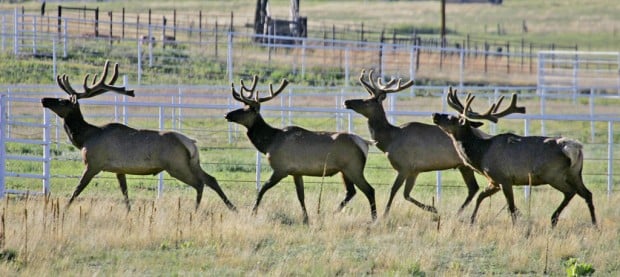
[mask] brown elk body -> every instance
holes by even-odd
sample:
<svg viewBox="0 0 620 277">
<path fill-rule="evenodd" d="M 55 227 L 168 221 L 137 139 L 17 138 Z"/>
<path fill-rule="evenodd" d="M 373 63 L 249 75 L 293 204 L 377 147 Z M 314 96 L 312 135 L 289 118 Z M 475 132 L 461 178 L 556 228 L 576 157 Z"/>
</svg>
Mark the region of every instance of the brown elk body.
<svg viewBox="0 0 620 277">
<path fill-rule="evenodd" d="M 475 131 L 482 123 L 471 120 L 480 119 L 486 119 L 496 122 L 501 117 L 511 113 L 524 113 L 526 108 L 516 107 L 516 95 L 513 96 L 511 105 L 502 112 L 496 113 L 502 99 L 496 104 L 492 105 L 488 112 L 481 114 L 472 112 L 469 107 L 474 97 L 468 96 L 467 102 L 464 107 L 458 99 L 455 91 L 451 91 L 448 97 L 449 104 L 462 114 L 458 116 L 443 114 L 433 114 L 433 121 L 452 138 L 454 146 L 465 163 L 487 178 L 491 184 L 478 197 L 471 220 L 473 224 L 481 201 L 502 189 L 508 203 L 508 207 L 514 223 L 518 214 L 513 197 L 513 186 L 536 185 L 548 184 L 564 194 L 564 199 L 552 215 L 551 220 L 552 226 L 556 225 L 561 212 L 576 194 L 585 199 L 590 212 L 592 224 L 597 225 L 592 197 L 592 193 L 585 187 L 582 177 L 583 156 L 581 144 L 576 141 L 561 137 L 523 136 L 507 133 L 489 137 L 482 137 Z"/>
<path fill-rule="evenodd" d="M 269 179 L 259 190 L 253 210 L 255 214 L 265 192 L 289 175 L 293 176 L 298 199 L 302 208 L 304 224 L 308 222 L 308 218 L 304 198 L 303 176 L 331 176 L 341 172 L 346 190 L 346 197 L 340 204 L 338 211 L 345 207 L 356 193 L 355 185 L 363 192 L 370 202 L 372 220 L 376 219 L 376 208 L 374 190 L 366 180 L 363 174 L 369 146 L 369 142 L 353 134 L 330 132 L 314 132 L 295 126 L 291 126 L 281 129 L 270 126 L 262 117 L 260 113 L 260 103 L 271 99 L 283 90 L 288 83 L 285 79 L 275 93 L 270 86 L 271 95 L 260 99 L 255 91 L 257 76 L 254 76 L 253 85 L 248 89 L 241 80 L 241 91 L 237 92 L 233 83 L 232 94 L 235 99 L 245 104 L 244 107 L 230 112 L 225 116 L 228 121 L 240 124 L 247 128 L 247 136 L 258 151 L 266 155 L 273 172 Z M 250 92 L 250 96 L 245 96 L 246 92 Z"/>
<path fill-rule="evenodd" d="M 381 102 L 386 98 L 386 94 L 400 91 L 412 85 L 412 80 L 402 85 L 400 81 L 394 86 L 395 82 L 394 78 L 384 86 L 380 79 L 376 84 L 372 79 L 372 70 L 368 76 L 369 82 L 364 81 L 364 71 L 361 72 L 360 81 L 364 88 L 370 93 L 371 97 L 367 99 L 351 99 L 344 102 L 346 108 L 351 109 L 367 118 L 371 136 L 380 150 L 385 153 L 392 166 L 398 173 L 392 187 L 384 215 L 388 214 L 395 195 L 404 182 L 405 186 L 403 195 L 405 199 L 413 203 L 422 209 L 436 213 L 436 208 L 424 204 L 411 197 L 411 193 L 418 175 L 423 172 L 451 169 L 458 168 L 468 188 L 468 194 L 464 202 L 460 207 L 459 212 L 463 210 L 476 194 L 479 188 L 472 170 L 464 165 L 454 148 L 450 139 L 442 130 L 435 125 L 413 122 L 407 123 L 401 126 L 395 126 L 389 123 Z"/>
<path fill-rule="evenodd" d="M 64 128 L 72 144 L 81 150 L 82 158 L 86 167 L 68 203 L 69 206 L 95 176 L 102 171 L 115 173 L 119 183 L 128 211 L 130 207 L 127 191 L 126 174 L 135 175 L 146 175 L 157 174 L 162 171 L 166 171 L 173 177 L 195 188 L 197 192 L 196 201 L 196 208 L 199 206 L 205 184 L 214 190 L 231 210 L 236 209 L 221 189 L 215 178 L 203 171 L 200 166 L 198 149 L 193 140 L 179 133 L 173 132 L 162 132 L 150 130 L 139 130 L 117 123 L 112 123 L 101 126 L 92 125 L 85 121 L 77 99 L 90 97 L 111 90 L 128 95 L 133 96 L 133 92 L 117 87 L 107 87 L 103 82 L 106 76 L 108 63 L 106 62 L 104 73 L 100 80 L 100 85 L 87 88 L 85 93 L 78 93 L 71 88 L 65 75 L 58 78 L 58 85 L 70 95 L 70 99 L 50 98 L 43 98 L 41 102 L 44 107 L 51 110 L 64 120 Z M 110 85 L 116 80 L 117 71 L 115 67 L 115 72 Z"/>
</svg>

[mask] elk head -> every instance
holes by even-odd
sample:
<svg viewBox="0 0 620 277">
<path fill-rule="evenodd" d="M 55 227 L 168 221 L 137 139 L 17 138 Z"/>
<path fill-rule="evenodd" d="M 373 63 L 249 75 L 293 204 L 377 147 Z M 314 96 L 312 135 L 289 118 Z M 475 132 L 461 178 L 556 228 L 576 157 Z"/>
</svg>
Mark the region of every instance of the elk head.
<svg viewBox="0 0 620 277">
<path fill-rule="evenodd" d="M 347 100 L 344 102 L 346 109 L 351 109 L 358 113 L 362 114 L 366 117 L 370 117 L 377 113 L 384 114 L 382 106 L 382 101 L 386 98 L 387 94 L 401 91 L 413 85 L 413 80 L 410 80 L 401 85 L 402 79 L 397 80 L 393 78 L 384 85 L 382 78 L 378 77 L 376 82 L 373 81 L 373 70 L 370 70 L 366 81 L 364 80 L 365 70 L 362 70 L 359 79 L 360 82 L 370 95 L 371 97 L 367 99 L 355 99 Z"/>
<path fill-rule="evenodd" d="M 250 87 L 246 87 L 243 80 L 240 80 L 241 87 L 239 92 L 236 89 L 234 83 L 231 84 L 231 89 L 233 98 L 240 102 L 244 103 L 244 107 L 230 112 L 224 117 L 230 122 L 235 122 L 247 127 L 252 126 L 260 112 L 260 103 L 268 101 L 272 99 L 284 90 L 288 83 L 287 79 L 283 79 L 278 89 L 274 92 L 272 84 L 269 84 L 269 96 L 263 97 L 259 97 L 258 93 L 256 90 L 258 76 L 254 75 L 252 83 Z"/>
<path fill-rule="evenodd" d="M 433 121 L 445 132 L 454 136 L 458 136 L 460 133 L 469 129 L 468 127 L 477 128 L 484 124 L 475 120 L 488 120 L 492 122 L 497 123 L 499 119 L 512 113 L 525 113 L 526 111 L 525 107 L 516 107 L 517 101 L 516 93 L 512 95 L 510 106 L 499 112 L 497 112 L 503 100 L 504 96 L 500 97 L 497 102 L 492 104 L 487 111 L 481 114 L 473 111 L 471 108 L 471 104 L 475 97 L 469 93 L 466 95 L 465 105 L 462 104 L 458 98 L 457 91 L 450 88 L 447 97 L 447 102 L 449 106 L 456 110 L 459 114 L 458 116 L 437 113 L 433 114 Z"/>
<path fill-rule="evenodd" d="M 86 75 L 83 82 L 83 86 L 84 90 L 80 92 L 76 91 L 71 85 L 69 81 L 69 77 L 65 74 L 57 76 L 56 80 L 59 87 L 69 95 L 69 99 L 51 98 L 42 98 L 42 105 L 46 108 L 48 108 L 61 117 L 65 118 L 75 111 L 79 111 L 79 106 L 78 99 L 89 98 L 102 94 L 108 91 L 113 91 L 125 95 L 134 97 L 134 90 L 128 90 L 124 87 L 113 86 L 118 77 L 118 64 L 115 64 L 112 76 L 109 82 L 106 83 L 107 75 L 108 73 L 109 61 L 106 60 L 104 67 L 103 73 L 98 80 L 96 73 L 90 85 L 88 81 L 90 74 Z"/>
</svg>

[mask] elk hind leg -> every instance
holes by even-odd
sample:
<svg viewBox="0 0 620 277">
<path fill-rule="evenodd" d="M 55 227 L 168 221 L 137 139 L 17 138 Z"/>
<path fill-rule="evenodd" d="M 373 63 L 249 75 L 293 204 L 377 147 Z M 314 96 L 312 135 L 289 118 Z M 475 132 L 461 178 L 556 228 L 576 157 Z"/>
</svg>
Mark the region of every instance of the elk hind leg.
<svg viewBox="0 0 620 277">
<path fill-rule="evenodd" d="M 479 186 L 476 180 L 474 173 L 472 169 L 466 166 L 460 166 L 458 168 L 465 182 L 468 189 L 468 194 L 464 202 L 459 209 L 458 211 L 459 215 L 464 209 L 471 201 L 479 189 Z"/>
<path fill-rule="evenodd" d="M 356 174 L 350 175 L 343 172 L 344 178 L 351 180 L 364 194 L 367 198 L 370 204 L 371 213 L 371 217 L 374 222 L 377 218 L 377 215 L 375 197 L 375 191 L 373 187 L 369 184 L 362 174 Z"/>
<path fill-rule="evenodd" d="M 419 207 L 426 211 L 432 212 L 433 213 L 437 213 L 437 209 L 436 208 L 432 206 L 426 205 L 416 200 L 410 195 L 415 183 L 418 173 L 416 172 L 417 173 L 413 173 L 408 176 L 405 182 L 405 187 L 403 192 L 404 196 L 404 198 Z"/>
<path fill-rule="evenodd" d="M 583 198 L 588 206 L 589 210 L 591 216 L 592 224 L 596 226 L 597 222 L 595 214 L 595 209 L 592 198 L 592 193 L 587 189 L 583 183 L 583 182 L 579 176 L 579 178 L 574 186 L 578 189 L 576 193 Z"/>
<path fill-rule="evenodd" d="M 309 222 L 308 216 L 305 204 L 305 197 L 304 190 L 303 179 L 301 175 L 296 175 L 294 176 L 293 176 L 296 189 L 296 193 L 302 209 L 303 217 L 303 223 L 307 225 Z"/>
<path fill-rule="evenodd" d="M 171 168 L 166 171 L 173 177 L 181 181 L 194 188 L 197 192 L 195 204 L 195 209 L 198 209 L 201 201 L 204 187 L 204 185 L 202 181 L 199 177 L 195 175 L 189 167 L 183 167 L 181 168 Z"/>
<path fill-rule="evenodd" d="M 551 223 L 552 227 L 556 226 L 559 219 L 560 214 L 562 211 L 568 204 L 574 196 L 575 195 L 575 191 L 562 191 L 564 195 L 564 199 L 563 200 L 558 207 L 554 212 L 552 215 L 551 219 Z"/>
<path fill-rule="evenodd" d="M 202 182 L 210 188 L 214 190 L 223 201 L 229 209 L 233 211 L 237 211 L 236 207 L 235 206 L 228 198 L 222 190 L 217 181 L 214 177 L 205 172 L 201 169 L 200 169 L 199 173 L 201 176 Z"/>
<path fill-rule="evenodd" d="M 116 176 L 120 186 L 121 191 L 124 197 L 124 201 L 128 212 L 129 212 L 131 208 L 128 196 L 127 184 L 126 180 L 126 176 L 125 174 L 117 173 Z"/>
<path fill-rule="evenodd" d="M 506 199 L 509 211 L 511 215 L 511 218 L 514 225 L 519 214 L 519 212 L 514 203 L 514 198 L 512 186 L 511 184 L 503 183 L 501 185 L 502 192 L 503 192 Z"/>
</svg>

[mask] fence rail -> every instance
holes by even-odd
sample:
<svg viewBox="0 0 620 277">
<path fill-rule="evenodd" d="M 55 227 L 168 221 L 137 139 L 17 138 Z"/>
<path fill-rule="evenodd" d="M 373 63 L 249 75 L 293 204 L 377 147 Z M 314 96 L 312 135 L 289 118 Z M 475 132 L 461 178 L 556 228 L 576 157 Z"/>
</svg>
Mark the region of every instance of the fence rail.
<svg viewBox="0 0 620 277">
<path fill-rule="evenodd" d="M 131 125 L 136 122 L 142 128 L 176 130 L 191 136 L 215 151 L 243 151 L 248 153 L 248 160 L 241 165 L 253 169 L 254 174 L 235 181 L 260 184 L 262 171 L 268 167 L 244 136 L 242 128 L 235 124 L 225 123 L 223 116 L 224 112 L 240 107 L 238 103 L 232 101 L 227 88 L 219 86 L 151 87 L 139 86 L 135 88 L 139 96 L 135 98 L 113 95 L 100 95 L 97 100 L 84 100 L 81 106 L 89 122 L 100 123 L 115 121 Z M 66 162 L 68 157 L 51 155 L 52 150 L 67 143 L 61 122 L 41 107 L 39 98 L 43 96 L 62 96 L 58 88 L 48 87 L 33 88 L 29 86 L 22 88 L 18 86 L 12 88 L 9 93 L 2 93 L 2 115 L 0 146 L 2 157 L 0 171 L 1 178 L 39 178 L 45 184 L 42 193 L 49 193 L 49 179 L 78 178 L 50 172 L 50 162 Z M 508 126 L 509 130 L 526 135 L 547 135 L 565 134 L 576 131 L 569 128 L 574 125 L 591 126 L 590 135 L 573 135 L 584 142 L 585 163 L 584 172 L 585 183 L 605 184 L 606 192 L 611 194 L 618 179 L 618 139 L 614 133 L 620 123 L 620 117 L 617 111 L 613 115 L 605 112 L 609 103 L 605 102 L 591 110 L 588 104 L 585 113 L 574 114 L 550 113 L 544 114 L 529 110 L 527 115 L 512 115 L 503 120 L 500 126 L 492 124 L 486 131 L 492 134 L 499 132 L 498 127 Z M 275 101 L 262 107 L 263 115 L 274 125 L 286 126 L 290 124 L 318 126 L 322 129 L 354 132 L 369 138 L 365 120 L 355 113 L 342 107 L 344 99 L 366 97 L 361 89 L 341 89 L 327 88 L 320 93 L 310 91 L 305 87 L 291 86 L 279 96 L 280 102 Z M 433 111 L 446 111 L 445 87 L 414 87 L 409 91 L 390 96 L 386 102 L 386 113 L 392 122 L 428 121 Z M 522 103 L 529 107 L 541 102 L 541 97 L 532 87 L 528 92 L 521 88 L 475 88 L 464 87 L 468 91 L 474 91 L 479 99 L 486 99 L 489 103 L 501 95 L 519 92 Z M 13 160 L 23 160 L 44 165 L 37 171 L 16 173 L 6 169 L 6 163 Z M 8 145 L 25 143 L 43 146 L 42 150 L 24 156 Z M 578 111 L 583 104 L 572 104 L 570 94 L 564 98 L 546 99 L 548 108 L 555 110 L 568 102 Z M 368 168 L 369 174 L 393 172 L 387 163 L 378 167 Z M 160 174 L 157 188 L 160 197 L 164 190 L 164 184 L 171 181 Z M 437 197 L 441 197 L 442 171 L 436 174 Z M 7 180 L 0 180 L 0 193 L 15 193 L 19 190 L 6 189 Z M 609 100 L 605 95 L 587 95 L 578 99 Z M 215 159 L 206 165 L 227 167 L 226 161 Z M 370 155 L 383 155 L 374 148 Z M 553 126 L 544 126 L 543 122 L 554 123 Z M 199 127 L 195 124 L 206 124 L 209 128 Z M 80 157 L 74 156 L 71 160 L 77 161 Z M 416 94 L 420 91 L 426 91 L 424 95 Z M 256 157 L 250 158 L 254 152 Z"/>
</svg>

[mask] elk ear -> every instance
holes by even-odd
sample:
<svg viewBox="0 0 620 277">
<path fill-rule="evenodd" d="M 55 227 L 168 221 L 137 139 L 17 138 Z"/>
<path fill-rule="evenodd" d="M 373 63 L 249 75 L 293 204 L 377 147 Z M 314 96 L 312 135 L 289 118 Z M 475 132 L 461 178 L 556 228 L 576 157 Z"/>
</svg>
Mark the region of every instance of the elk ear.
<svg viewBox="0 0 620 277">
<path fill-rule="evenodd" d="M 384 93 L 377 95 L 376 98 L 379 102 L 381 102 L 385 100 L 386 98 L 386 94 L 382 94 Z"/>
<path fill-rule="evenodd" d="M 470 126 L 474 128 L 478 128 L 483 125 L 484 125 L 484 123 L 475 121 L 470 121 Z"/>
</svg>

